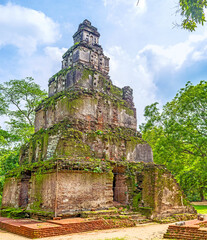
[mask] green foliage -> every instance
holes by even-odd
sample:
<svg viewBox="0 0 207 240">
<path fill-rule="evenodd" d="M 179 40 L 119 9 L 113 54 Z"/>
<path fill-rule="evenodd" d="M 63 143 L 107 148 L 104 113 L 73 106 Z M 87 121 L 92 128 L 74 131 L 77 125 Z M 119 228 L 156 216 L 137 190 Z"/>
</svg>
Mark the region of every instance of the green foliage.
<svg viewBox="0 0 207 240">
<path fill-rule="evenodd" d="M 190 200 L 203 199 L 207 193 L 207 111 L 207 81 L 201 81 L 198 85 L 194 86 L 189 82 L 186 84 L 185 88 L 180 89 L 174 99 L 163 107 L 162 113 L 160 113 L 157 107 L 157 103 L 147 106 L 145 110 L 146 123 L 140 126 L 141 130 L 143 133 L 143 137 L 152 147 L 154 154 L 154 161 L 159 164 L 164 164 L 175 174 L 176 178 L 189 198 Z"/>
<path fill-rule="evenodd" d="M 193 205 L 193 206 L 197 211 L 199 214 L 207 214 L 207 205 Z"/>
<path fill-rule="evenodd" d="M 183 28 L 188 30 L 192 32 L 193 30 L 194 32 L 198 24 L 202 24 L 203 26 L 206 21 L 204 9 L 207 7 L 207 1 L 205 0 L 180 0 L 179 3 L 179 9 L 181 13 L 181 17 L 182 15 L 184 18 L 181 25 L 182 27 Z"/>
<path fill-rule="evenodd" d="M 0 85 L 0 114 L 9 116 L 10 121 L 6 122 L 8 127 L 8 132 L 13 135 L 13 141 L 14 139 L 14 134 L 17 142 L 23 142 L 29 138 L 34 131 L 34 111 L 37 106 L 40 102 L 40 101 L 46 97 L 46 92 L 41 90 L 39 85 L 33 82 L 34 79 L 30 77 L 24 79 L 18 80 L 11 80 Z"/>
</svg>

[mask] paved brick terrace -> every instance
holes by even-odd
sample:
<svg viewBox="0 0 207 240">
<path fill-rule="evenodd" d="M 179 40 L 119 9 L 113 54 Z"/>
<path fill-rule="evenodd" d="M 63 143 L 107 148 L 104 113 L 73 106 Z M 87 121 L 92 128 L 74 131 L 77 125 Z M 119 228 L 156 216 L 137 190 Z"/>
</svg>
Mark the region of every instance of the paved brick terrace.
<svg viewBox="0 0 207 240">
<path fill-rule="evenodd" d="M 134 221 L 127 219 L 109 219 L 105 220 L 105 219 L 90 220 L 79 218 L 74 218 L 58 220 L 49 220 L 46 222 L 41 222 L 36 220 L 28 219 L 11 219 L 3 217 L 0 217 L 0 228 L 7 231 L 23 236 L 30 238 L 40 238 L 54 236 L 62 235 L 66 234 L 83 232 L 95 230 L 109 229 L 113 228 L 128 227 L 136 226 L 135 225 Z"/>
<path fill-rule="evenodd" d="M 207 240 L 207 221 L 192 220 L 184 222 L 186 224 L 182 226 L 178 226 L 174 224 L 169 226 L 167 231 L 165 235 L 164 233 L 164 238 L 170 239 L 183 240 Z"/>
</svg>

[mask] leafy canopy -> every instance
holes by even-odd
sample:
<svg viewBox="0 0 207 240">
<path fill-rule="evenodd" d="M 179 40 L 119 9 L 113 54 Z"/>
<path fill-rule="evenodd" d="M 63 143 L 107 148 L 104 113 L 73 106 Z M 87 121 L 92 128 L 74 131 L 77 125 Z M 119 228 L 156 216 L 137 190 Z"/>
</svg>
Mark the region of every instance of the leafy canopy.
<svg viewBox="0 0 207 240">
<path fill-rule="evenodd" d="M 205 9 L 207 6 L 207 1 L 205 0 L 180 0 L 179 3 L 179 9 L 181 13 L 181 15 L 184 18 L 181 25 L 184 29 L 186 29 L 190 31 L 195 31 L 197 24 L 202 24 L 203 26 L 206 21 L 205 14 Z"/>
<path fill-rule="evenodd" d="M 34 131 L 34 123 L 35 109 L 38 105 L 42 99 L 46 98 L 46 92 L 41 90 L 39 85 L 35 83 L 33 78 L 29 77 L 19 80 L 11 80 L 0 85 L 0 114 L 5 115 L 9 117 L 9 121 L 6 122 L 9 129 L 9 132 L 11 135 L 9 139 L 13 136 L 13 141 L 15 135 L 17 140 L 21 142 L 27 140 Z"/>
<path fill-rule="evenodd" d="M 189 82 L 186 84 L 185 88 L 180 89 L 174 99 L 163 107 L 161 114 L 157 106 L 159 103 L 155 103 L 145 108 L 145 113 L 146 123 L 141 125 L 140 128 L 143 133 L 144 139 L 152 146 L 155 162 L 159 164 L 164 164 L 175 174 L 178 181 L 189 197 L 196 196 L 203 200 L 205 194 L 207 194 L 207 81 L 201 81 L 198 85 L 194 86 Z"/>
</svg>

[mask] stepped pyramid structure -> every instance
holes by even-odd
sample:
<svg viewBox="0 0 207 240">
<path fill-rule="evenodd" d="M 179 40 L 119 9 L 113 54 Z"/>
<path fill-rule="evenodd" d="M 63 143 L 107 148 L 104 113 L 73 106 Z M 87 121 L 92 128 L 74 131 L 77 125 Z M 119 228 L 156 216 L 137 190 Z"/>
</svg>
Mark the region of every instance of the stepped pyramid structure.
<svg viewBox="0 0 207 240">
<path fill-rule="evenodd" d="M 190 213 L 194 212 L 173 177 L 163 166 L 155 165 L 151 148 L 142 138 L 140 133 L 136 129 L 137 125 L 136 112 L 133 101 L 133 90 L 129 87 L 120 88 L 112 84 L 109 74 L 109 58 L 103 54 L 103 50 L 99 42 L 100 33 L 88 20 L 84 20 L 79 26 L 78 30 L 73 36 L 74 44 L 63 56 L 62 69 L 49 79 L 49 97 L 41 103 L 36 110 L 35 127 L 36 132 L 30 141 L 22 147 L 19 160 L 21 167 L 9 173 L 5 183 L 2 202 L 2 207 L 25 208 L 33 214 L 38 214 L 56 216 L 62 216 L 77 215 L 84 211 L 106 209 L 119 205 L 126 205 L 131 209 L 145 213 L 152 217 L 167 216 L 177 213 Z"/>
</svg>

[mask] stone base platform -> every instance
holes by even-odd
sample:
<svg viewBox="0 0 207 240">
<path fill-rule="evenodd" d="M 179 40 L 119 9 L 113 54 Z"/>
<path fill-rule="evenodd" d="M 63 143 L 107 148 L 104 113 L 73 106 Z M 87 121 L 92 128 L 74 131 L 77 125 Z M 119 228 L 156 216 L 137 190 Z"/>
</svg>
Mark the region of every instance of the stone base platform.
<svg viewBox="0 0 207 240">
<path fill-rule="evenodd" d="M 46 222 L 42 222 L 30 219 L 12 219 L 0 217 L 0 228 L 7 231 L 30 238 L 39 238 L 55 236 L 68 234 L 75 233 L 90 231 L 125 227 L 131 227 L 135 226 L 135 222 L 133 220 L 125 219 L 106 219 L 108 220 L 103 219 L 91 220 L 80 218 L 73 218 L 58 220 L 49 220 Z"/>
<path fill-rule="evenodd" d="M 170 239 L 181 240 L 207 240 L 207 221 L 192 220 L 190 221 L 186 221 L 185 224 L 186 225 L 178 226 L 174 224 L 169 226 L 167 231 L 165 235 L 164 233 L 164 238 Z"/>
</svg>

